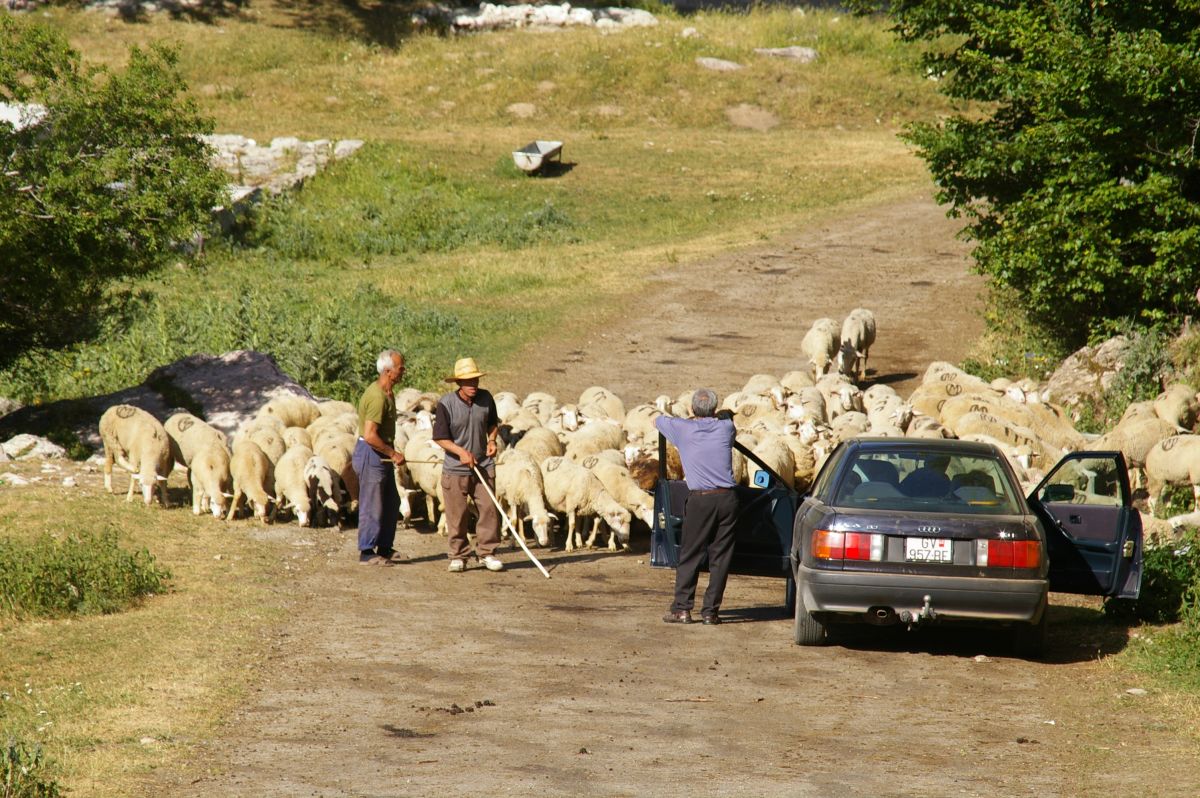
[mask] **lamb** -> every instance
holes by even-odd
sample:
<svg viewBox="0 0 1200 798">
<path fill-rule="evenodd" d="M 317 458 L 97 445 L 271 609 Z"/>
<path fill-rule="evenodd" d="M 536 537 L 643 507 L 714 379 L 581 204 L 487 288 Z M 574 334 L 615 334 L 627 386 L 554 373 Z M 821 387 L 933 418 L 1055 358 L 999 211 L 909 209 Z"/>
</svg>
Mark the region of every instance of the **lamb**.
<svg viewBox="0 0 1200 798">
<path fill-rule="evenodd" d="M 565 447 L 556 434 L 548 428 L 538 427 L 529 430 L 513 447 L 527 453 L 539 464 L 550 457 L 560 456 L 565 453 Z"/>
<path fill-rule="evenodd" d="M 189 413 L 184 412 L 171 415 L 163 425 L 169 439 L 173 461 L 187 469 L 197 452 L 211 443 L 216 443 L 223 447 L 227 447 L 227 439 L 224 433 L 209 425 L 201 419 Z"/>
<path fill-rule="evenodd" d="M 801 343 L 801 351 L 809 359 L 813 366 L 813 380 L 817 380 L 828 372 L 831 364 L 837 355 L 839 348 L 839 328 L 835 320 L 828 318 L 820 318 L 815 320 L 804 336 Z"/>
<path fill-rule="evenodd" d="M 105 460 L 103 468 L 105 489 L 112 494 L 112 472 L 114 461 L 131 474 L 126 501 L 132 501 L 135 480 L 140 482 L 144 503 L 149 507 L 157 486 L 160 503 L 164 508 L 168 507 L 166 481 L 173 466 L 173 461 L 169 438 L 163 425 L 151 414 L 137 407 L 123 404 L 107 408 L 99 422 L 99 432 L 103 443 Z"/>
<path fill-rule="evenodd" d="M 439 515 L 439 510 L 444 510 L 444 502 L 441 487 L 442 470 L 444 458 L 442 449 L 432 441 L 429 432 L 422 430 L 412 435 L 405 445 L 404 454 L 409 471 L 416 486 L 426 495 L 426 517 L 429 523 L 434 526 L 438 534 L 446 535 L 444 515 Z"/>
<path fill-rule="evenodd" d="M 324 459 L 333 470 L 341 478 L 351 510 L 357 505 L 359 485 L 357 475 L 352 466 L 352 453 L 357 441 L 354 436 L 342 433 L 320 437 L 316 443 L 315 453 Z"/>
<path fill-rule="evenodd" d="M 619 396 L 607 389 L 599 386 L 593 386 L 583 391 L 580 396 L 578 404 L 581 414 L 588 418 L 594 419 L 603 417 L 618 421 L 623 420 L 627 412 L 624 403 Z"/>
<path fill-rule="evenodd" d="M 192 458 L 188 476 L 192 495 L 193 513 L 197 515 L 210 510 L 215 518 L 223 517 L 226 510 L 226 499 L 232 497 L 232 481 L 229 452 L 223 443 L 212 441 L 195 453 Z"/>
<path fill-rule="evenodd" d="M 876 339 L 876 322 L 873 312 L 863 308 L 854 308 L 844 321 L 841 328 L 839 348 L 837 354 L 837 371 L 848 376 L 853 374 L 855 381 L 860 381 L 867 371 L 866 366 L 870 348 Z"/>
<path fill-rule="evenodd" d="M 247 499 L 252 507 L 254 513 L 263 523 L 267 522 L 270 503 L 274 501 L 274 467 L 270 460 L 258 445 L 250 439 L 235 440 L 230 467 L 233 483 L 232 500 L 225 520 L 233 520 L 238 513 L 243 498 Z"/>
<path fill-rule="evenodd" d="M 654 500 L 648 493 L 640 488 L 624 465 L 615 463 L 608 459 L 597 456 L 594 462 L 589 458 L 583 465 L 599 478 L 605 489 L 620 505 L 642 521 L 649 527 L 653 527 L 654 517 Z"/>
<path fill-rule="evenodd" d="M 305 470 L 310 459 L 315 456 L 312 450 L 307 447 L 296 446 L 288 449 L 275 465 L 274 476 L 274 492 L 277 498 L 271 517 L 273 523 L 276 519 L 280 510 L 289 507 L 293 510 L 299 527 L 309 526 L 311 509 L 310 487 L 305 476 Z"/>
<path fill-rule="evenodd" d="M 590 455 L 596 454 L 607 449 L 621 449 L 625 444 L 623 428 L 617 423 L 604 420 L 588 422 L 568 437 L 566 447 L 566 454 L 571 460 L 578 462 Z"/>
<path fill-rule="evenodd" d="M 1176 383 L 1160 394 L 1153 401 L 1153 406 L 1156 416 L 1184 430 L 1190 431 L 1195 427 L 1200 411 L 1200 405 L 1197 401 L 1197 395 L 1191 387 L 1180 383 Z"/>
<path fill-rule="evenodd" d="M 599 478 L 583 467 L 563 457 L 551 457 L 540 464 L 547 502 L 552 509 L 567 515 L 568 523 L 566 551 L 574 551 L 577 545 L 583 545 L 581 532 L 577 536 L 576 523 L 578 516 L 596 516 L 587 545 L 591 546 L 598 533 L 601 520 L 608 524 L 612 532 L 609 542 L 609 550 L 616 550 L 618 544 L 627 545 L 629 538 L 630 514 L 605 490 Z"/>
<path fill-rule="evenodd" d="M 1122 422 L 1096 440 L 1089 443 L 1086 448 L 1097 451 L 1116 450 L 1122 452 L 1133 473 L 1135 488 L 1143 487 L 1146 456 L 1153 446 L 1179 432 L 1175 425 L 1155 416 L 1149 418 L 1134 416 L 1131 420 Z"/>
<path fill-rule="evenodd" d="M 285 428 L 293 426 L 306 427 L 323 415 L 316 401 L 297 395 L 286 395 L 273 398 L 258 410 L 258 417 L 273 416 L 281 421 Z"/>
<path fill-rule="evenodd" d="M 283 434 L 283 441 L 287 450 L 298 446 L 311 449 L 313 445 L 312 438 L 304 427 L 287 427 Z"/>
<path fill-rule="evenodd" d="M 330 526 L 331 520 L 341 528 L 340 510 L 343 500 L 339 477 L 324 459 L 315 454 L 306 463 L 304 469 L 304 479 L 309 488 L 310 506 L 314 513 L 314 525 L 320 527 Z"/>
<path fill-rule="evenodd" d="M 1193 510 L 1200 510 L 1200 435 L 1180 434 L 1165 439 L 1152 446 L 1145 456 L 1145 468 L 1151 515 L 1155 515 L 1156 508 L 1167 485 L 1186 484 L 1193 488 Z"/>
<path fill-rule="evenodd" d="M 543 547 L 550 546 L 551 518 L 545 503 L 542 473 L 537 463 L 525 452 L 510 448 L 496 458 L 496 495 L 501 504 L 508 507 L 508 514 L 512 525 L 523 542 L 527 540 L 525 536 L 525 521 L 530 521 L 538 544 Z"/>
</svg>

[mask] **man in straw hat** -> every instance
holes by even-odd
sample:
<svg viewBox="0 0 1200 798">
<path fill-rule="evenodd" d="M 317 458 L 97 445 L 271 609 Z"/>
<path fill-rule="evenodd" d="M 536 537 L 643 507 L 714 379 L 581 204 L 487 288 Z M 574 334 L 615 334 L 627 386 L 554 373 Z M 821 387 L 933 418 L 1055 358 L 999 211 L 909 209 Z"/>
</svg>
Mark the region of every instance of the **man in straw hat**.
<svg viewBox="0 0 1200 798">
<path fill-rule="evenodd" d="M 436 407 L 432 436 L 435 443 L 445 450 L 442 478 L 443 499 L 449 540 L 449 572 L 463 572 L 471 549 L 467 535 L 467 497 L 473 497 L 478 514 L 476 529 L 476 555 L 489 571 L 502 571 L 505 564 L 493 554 L 500 541 L 498 512 L 487 491 L 494 491 L 496 443 L 499 421 L 496 406 L 491 393 L 478 387 L 482 375 L 473 358 L 459 358 L 454 365 L 454 373 L 444 381 L 457 384 L 456 390 L 441 397 Z M 487 479 L 487 487 L 480 483 L 475 468 Z"/>
<path fill-rule="evenodd" d="M 360 563 L 371 565 L 390 565 L 402 558 L 393 548 L 399 511 L 399 498 L 394 475 L 394 466 L 405 463 L 404 454 L 393 447 L 397 414 L 393 389 L 405 372 L 404 356 L 391 348 L 379 353 L 376 362 L 379 377 L 366 388 L 358 404 L 358 437 L 352 456 L 352 464 L 359 481 L 359 541 Z"/>
</svg>

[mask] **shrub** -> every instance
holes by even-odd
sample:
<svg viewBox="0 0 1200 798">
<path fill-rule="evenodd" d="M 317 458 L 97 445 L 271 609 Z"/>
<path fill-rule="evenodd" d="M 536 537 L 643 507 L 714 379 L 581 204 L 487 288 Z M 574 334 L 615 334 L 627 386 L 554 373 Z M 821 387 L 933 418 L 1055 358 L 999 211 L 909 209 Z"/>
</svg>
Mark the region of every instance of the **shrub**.
<svg viewBox="0 0 1200 798">
<path fill-rule="evenodd" d="M 99 533 L 73 533 L 60 540 L 48 534 L 32 541 L 0 540 L 0 612 L 18 617 L 59 617 L 70 615 L 108 614 L 128 608 L 141 598 L 162 591 L 170 577 L 169 571 L 158 567 L 148 551 L 129 552 L 119 546 L 115 530 L 109 529 Z"/>
<path fill-rule="evenodd" d="M 1153 399 L 1160 393 L 1172 373 L 1170 337 L 1158 329 L 1136 330 L 1128 323 L 1121 332 L 1129 341 L 1121 370 L 1117 373 L 1109 387 L 1096 402 L 1082 406 L 1079 427 L 1082 431 L 1100 433 L 1112 428 L 1118 422 L 1130 403 Z"/>
<path fill-rule="evenodd" d="M 5 798 L 57 798 L 60 794 L 57 784 L 46 772 L 48 765 L 39 746 L 30 746 L 24 743 L 10 739 L 4 745 L 3 760 L 0 764 L 0 794 Z"/>
</svg>

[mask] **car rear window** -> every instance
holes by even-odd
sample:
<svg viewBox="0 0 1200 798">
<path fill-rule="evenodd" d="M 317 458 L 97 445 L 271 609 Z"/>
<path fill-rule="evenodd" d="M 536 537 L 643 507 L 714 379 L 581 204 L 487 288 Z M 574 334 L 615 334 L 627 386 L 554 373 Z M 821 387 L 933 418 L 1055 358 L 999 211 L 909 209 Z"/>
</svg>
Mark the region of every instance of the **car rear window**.
<svg viewBox="0 0 1200 798">
<path fill-rule="evenodd" d="M 841 473 L 834 504 L 845 508 L 1000 515 L 1015 515 L 1023 512 L 1019 494 L 1014 490 L 1006 471 L 996 458 L 943 452 L 883 451 L 875 450 L 857 452 Z"/>
</svg>

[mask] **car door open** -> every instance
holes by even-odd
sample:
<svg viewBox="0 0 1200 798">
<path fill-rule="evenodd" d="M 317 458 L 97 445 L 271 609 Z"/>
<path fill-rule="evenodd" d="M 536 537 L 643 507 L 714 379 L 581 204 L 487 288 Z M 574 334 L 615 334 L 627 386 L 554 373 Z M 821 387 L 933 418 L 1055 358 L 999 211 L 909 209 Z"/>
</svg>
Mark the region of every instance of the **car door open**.
<svg viewBox="0 0 1200 798">
<path fill-rule="evenodd" d="M 1041 518 L 1046 529 L 1050 569 L 1049 584 L 1052 591 L 1137 599 L 1140 590 L 1142 559 L 1142 527 L 1139 514 L 1134 507 L 1124 457 L 1120 452 L 1083 451 L 1068 454 L 1056 465 L 1028 498 L 1029 505 Z"/>
</svg>

